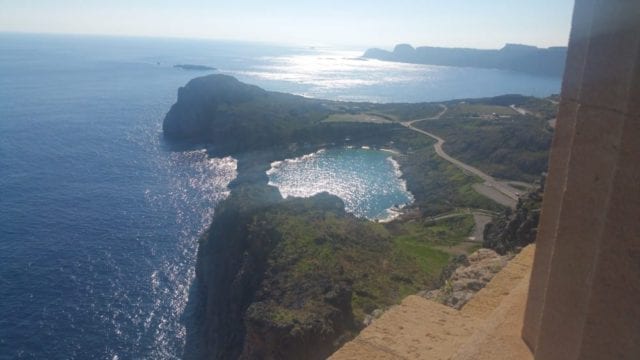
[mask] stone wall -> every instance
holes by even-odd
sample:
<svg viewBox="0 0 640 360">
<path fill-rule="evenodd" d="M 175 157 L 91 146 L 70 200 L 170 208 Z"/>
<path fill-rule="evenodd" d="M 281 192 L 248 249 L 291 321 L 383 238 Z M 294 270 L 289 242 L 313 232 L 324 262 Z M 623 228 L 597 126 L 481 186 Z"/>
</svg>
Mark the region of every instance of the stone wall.
<svg viewBox="0 0 640 360">
<path fill-rule="evenodd" d="M 640 359 L 640 0 L 577 0 L 575 7 L 560 109 L 550 159 L 550 164 L 524 323 L 523 337 L 538 359 Z"/>
</svg>

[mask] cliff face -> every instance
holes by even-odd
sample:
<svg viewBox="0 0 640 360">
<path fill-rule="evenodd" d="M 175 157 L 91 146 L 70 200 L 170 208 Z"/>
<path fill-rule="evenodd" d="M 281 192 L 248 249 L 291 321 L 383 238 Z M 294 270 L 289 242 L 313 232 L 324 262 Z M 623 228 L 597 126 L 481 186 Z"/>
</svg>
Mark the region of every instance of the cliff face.
<svg viewBox="0 0 640 360">
<path fill-rule="evenodd" d="M 539 188 L 528 193 L 519 200 L 515 211 L 508 209 L 499 217 L 485 226 L 483 247 L 492 249 L 501 254 L 514 251 L 518 251 L 527 245 L 534 242 L 536 238 L 540 212 L 544 188 L 542 184 Z"/>
<path fill-rule="evenodd" d="M 274 267 L 274 248 L 281 244 L 282 236 L 269 225 L 259 220 L 262 207 L 254 209 L 248 208 L 239 210 L 233 205 L 228 204 L 221 209 L 200 247 L 196 275 L 205 300 L 204 306 L 205 322 L 205 342 L 204 357 L 215 359 L 297 359 L 301 358 L 320 359 L 331 353 L 340 342 L 339 337 L 354 328 L 351 306 L 351 288 L 349 284 L 328 277 L 300 283 L 294 288 L 287 277 L 291 269 L 285 264 L 284 268 Z M 333 203 L 326 206 L 338 208 L 342 203 L 334 198 L 325 200 Z M 289 259 L 294 264 L 296 259 Z"/>
<path fill-rule="evenodd" d="M 212 75 L 194 79 L 179 91 L 178 100 L 166 116 L 163 126 L 167 139 L 212 143 L 214 153 L 224 155 L 233 154 L 238 160 L 238 176 L 231 185 L 231 195 L 217 206 L 212 224 L 200 240 L 196 270 L 196 285 L 190 297 L 193 320 L 187 328 L 188 333 L 184 356 L 188 359 L 257 359 L 323 359 L 358 328 L 352 307 L 353 289 L 369 288 L 368 276 L 358 268 L 347 277 L 343 267 L 357 262 L 367 264 L 366 256 L 377 263 L 390 245 L 389 237 L 376 233 L 377 226 L 346 214 L 343 203 L 338 198 L 324 194 L 307 199 L 283 200 L 276 188 L 267 185 L 266 171 L 273 160 L 305 154 L 301 146 L 293 146 L 294 141 L 315 144 L 352 138 L 377 138 L 388 133 L 388 125 L 365 129 L 363 124 L 328 124 L 320 122 L 329 112 L 320 101 L 266 91 L 222 75 Z M 373 295 L 369 301 L 383 305 L 394 300 Z"/>
<path fill-rule="evenodd" d="M 231 103 L 245 103 L 266 95 L 266 91 L 254 86 L 244 84 L 231 77 L 223 75 L 212 75 L 204 77 L 199 77 L 192 80 L 184 87 L 179 88 L 177 101 L 166 115 L 163 125 L 163 132 L 166 137 L 174 139 L 197 140 L 203 140 L 212 135 L 213 126 L 223 127 L 228 123 L 233 121 L 225 109 L 225 105 Z"/>
<path fill-rule="evenodd" d="M 407 44 L 399 44 L 391 52 L 379 49 L 368 49 L 362 57 L 382 60 L 422 64 L 467 67 L 492 68 L 516 71 L 540 75 L 560 77 L 563 73 L 567 47 L 553 47 L 544 49 L 530 46 L 515 44 L 508 44 L 500 50 L 487 50 L 463 48 L 420 47 L 414 48 Z"/>
<path fill-rule="evenodd" d="M 251 244 L 247 238 L 246 219 L 248 215 L 231 208 L 220 207 L 209 230 L 203 235 L 199 248 L 196 269 L 196 279 L 201 296 L 198 297 L 201 302 L 199 306 L 204 316 L 203 329 L 200 329 L 205 346 L 201 351 L 204 358 L 237 358 L 244 343 L 244 312 L 251 302 L 261 280 L 265 264 L 264 251 L 260 248 L 262 244 Z M 194 346 L 187 343 L 188 348 Z"/>
<path fill-rule="evenodd" d="M 232 155 L 238 159 L 238 176 L 230 185 L 230 197 L 218 204 L 212 224 L 202 237 L 199 244 L 194 292 L 190 293 L 190 308 L 194 310 L 194 322 L 187 326 L 186 359 L 255 359 L 323 359 L 361 329 L 364 318 L 375 310 L 393 305 L 407 295 L 431 287 L 450 256 L 439 250 L 439 238 L 429 226 L 416 221 L 383 225 L 354 217 L 344 212 L 344 203 L 334 196 L 322 194 L 306 199 L 282 199 L 276 188 L 267 185 L 266 172 L 272 161 L 299 156 L 325 146 L 339 145 L 346 141 L 351 145 L 392 146 L 408 153 L 402 160 L 408 185 L 418 204 L 448 204 L 443 211 L 449 210 L 451 206 L 469 207 L 476 198 L 459 198 L 455 189 L 470 185 L 473 180 L 462 176 L 451 176 L 444 163 L 433 159 L 432 142 L 397 124 L 338 123 L 321 121 L 330 113 L 344 113 L 381 110 L 394 111 L 394 116 L 414 118 L 426 111 L 431 114 L 440 107 L 405 104 L 389 105 L 338 103 L 264 91 L 219 74 L 193 80 L 180 91 L 178 102 L 173 106 L 164 123 L 165 134 L 168 139 L 210 142 L 209 153 L 216 155 Z M 445 223 L 438 232 L 451 233 Z M 419 184 L 414 179 L 427 179 L 431 183 Z"/>
<path fill-rule="evenodd" d="M 192 79 L 186 86 L 179 88 L 177 101 L 166 114 L 163 124 L 163 135 L 169 139 L 213 144 L 219 153 L 229 153 L 273 147 L 292 140 L 304 128 L 318 123 L 331 112 L 319 101 L 288 94 L 266 91 L 256 86 L 245 84 L 230 76 L 217 74 Z"/>
<path fill-rule="evenodd" d="M 196 277 L 201 294 L 204 344 L 200 356 L 212 359 L 321 359 L 325 358 L 357 331 L 358 326 L 354 320 L 352 305 L 353 285 L 361 286 L 358 272 L 347 274 L 343 268 L 370 255 L 377 262 L 388 246 L 387 239 L 372 232 L 367 222 L 344 214 L 344 204 L 336 197 L 323 194 L 307 199 L 281 200 L 275 188 L 264 186 L 241 185 L 218 209 L 212 225 L 202 239 L 198 253 Z M 327 230 L 327 223 L 349 228 L 349 233 L 336 230 Z M 355 241 L 361 254 L 352 254 Z M 359 241 L 351 237 L 352 232 L 362 237 Z"/>
<path fill-rule="evenodd" d="M 418 294 L 426 298 L 460 310 L 474 295 L 488 284 L 494 276 L 497 273 L 505 266 L 510 258 L 509 254 L 501 256 L 494 251 L 489 249 L 480 249 L 467 257 L 462 254 L 462 258 L 450 264 L 455 269 L 448 274 L 442 273 L 446 278 L 440 288 L 428 291 L 424 291 Z"/>
<path fill-rule="evenodd" d="M 278 149 L 325 144 L 340 144 L 349 139 L 351 145 L 364 141 L 372 143 L 381 143 L 388 140 L 390 131 L 401 128 L 400 124 L 383 124 L 375 126 L 366 123 L 330 122 L 323 121 L 331 114 L 350 112 L 352 107 L 360 111 L 364 108 L 394 110 L 381 105 L 365 103 L 344 103 L 306 98 L 289 94 L 267 91 L 252 85 L 245 84 L 230 76 L 215 74 L 192 79 L 186 86 L 179 88 L 177 101 L 166 115 L 163 124 L 164 137 L 172 141 L 207 144 L 210 153 L 221 156 L 234 155 L 254 151 L 270 151 Z M 411 110 L 420 106 L 402 104 L 401 110 Z M 428 109 L 429 105 L 421 104 Z"/>
<path fill-rule="evenodd" d="M 282 199 L 275 188 L 250 181 L 255 176 L 243 176 L 233 187 L 230 197 L 218 205 L 213 223 L 203 236 L 199 245 L 196 278 L 199 293 L 196 299 L 200 324 L 188 331 L 199 335 L 188 337 L 186 358 L 229 359 L 324 359 L 359 331 L 366 314 L 393 304 L 406 295 L 431 286 L 440 268 L 429 259 L 433 272 L 424 271 L 424 259 L 414 257 L 401 249 L 384 225 L 357 218 L 344 212 L 344 203 L 333 195 L 321 194 L 305 199 L 296 198 Z M 252 170 L 239 165 L 240 173 Z M 191 350 L 199 345 L 199 351 Z"/>
</svg>

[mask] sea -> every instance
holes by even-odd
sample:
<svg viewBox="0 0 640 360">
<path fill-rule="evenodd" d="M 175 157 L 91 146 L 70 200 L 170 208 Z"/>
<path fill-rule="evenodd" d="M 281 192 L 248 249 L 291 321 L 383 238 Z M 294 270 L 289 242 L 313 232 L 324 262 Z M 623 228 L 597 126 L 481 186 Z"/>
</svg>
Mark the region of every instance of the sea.
<svg viewBox="0 0 640 360">
<path fill-rule="evenodd" d="M 497 70 L 403 64 L 359 59 L 364 49 L 324 48 L 210 40 L 0 33 L 0 359 L 179 359 L 182 355 L 189 318 L 184 311 L 193 279 L 198 237 L 211 221 L 217 203 L 229 195 L 227 185 L 236 175 L 236 161 L 232 157 L 211 158 L 200 148 L 178 150 L 163 140 L 161 126 L 164 115 L 176 100 L 177 90 L 192 78 L 215 72 L 227 74 L 269 90 L 289 92 L 309 97 L 351 101 L 414 102 L 490 96 L 511 93 L 544 96 L 559 92 L 561 80 Z M 382 219 L 389 215 L 387 210 L 412 201 L 389 154 L 367 149 L 329 149 L 304 159 L 284 159 L 269 171 L 270 181 L 279 187 L 283 196 L 308 196 L 319 189 L 309 187 L 309 170 L 318 171 L 325 179 L 340 178 L 342 182 L 325 181 L 323 189 L 344 198 L 348 212 L 372 219 Z M 216 67 L 217 71 L 190 71 L 173 67 L 177 64 L 195 64 Z"/>
<path fill-rule="evenodd" d="M 413 201 L 413 195 L 408 191 L 398 163 L 392 157 L 389 150 L 370 149 L 368 146 L 358 148 L 351 147 L 323 149 L 297 158 L 274 161 L 267 172 L 269 184 L 277 187 L 282 197 L 309 197 L 322 192 L 326 192 L 337 196 L 342 199 L 345 205 L 345 210 L 359 217 L 384 222 L 392 220 L 399 215 L 402 208 Z"/>
</svg>

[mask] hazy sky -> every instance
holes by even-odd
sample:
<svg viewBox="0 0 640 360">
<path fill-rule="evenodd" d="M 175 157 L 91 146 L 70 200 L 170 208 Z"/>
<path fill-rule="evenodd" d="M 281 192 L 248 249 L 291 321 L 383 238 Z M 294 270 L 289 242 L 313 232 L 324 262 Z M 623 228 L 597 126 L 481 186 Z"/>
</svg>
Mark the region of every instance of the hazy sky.
<svg viewBox="0 0 640 360">
<path fill-rule="evenodd" d="M 569 32 L 573 0 L 325 0 L 321 1 L 299 0 L 182 0 L 0 0 L 0 31 L 39 32 L 186 37 L 257 41 L 306 45 L 367 46 L 387 47 L 400 42 L 421 45 L 496 48 L 510 42 L 543 46 L 566 45 Z"/>
</svg>

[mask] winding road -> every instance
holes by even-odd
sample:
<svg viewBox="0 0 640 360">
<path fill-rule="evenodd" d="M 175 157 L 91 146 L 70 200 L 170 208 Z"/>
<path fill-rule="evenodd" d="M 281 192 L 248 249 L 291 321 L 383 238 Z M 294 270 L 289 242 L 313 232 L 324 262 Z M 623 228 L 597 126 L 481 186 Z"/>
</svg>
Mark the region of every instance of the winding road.
<svg viewBox="0 0 640 360">
<path fill-rule="evenodd" d="M 434 148 L 438 156 L 460 168 L 466 173 L 470 173 L 482 179 L 485 183 L 481 184 L 475 184 L 474 189 L 479 193 L 503 205 L 515 208 L 520 194 L 520 190 L 511 187 L 507 181 L 500 181 L 476 168 L 450 156 L 443 150 L 444 139 L 434 134 L 418 128 L 414 127 L 413 123 L 426 120 L 436 120 L 442 117 L 448 109 L 444 104 L 439 105 L 444 109 L 434 116 L 428 118 L 424 118 L 401 122 L 402 125 L 412 130 L 430 137 L 436 140 Z"/>
<path fill-rule="evenodd" d="M 515 111 L 521 115 L 526 115 L 530 113 L 529 111 L 523 108 L 518 107 L 515 105 L 510 105 L 510 108 Z"/>
</svg>

